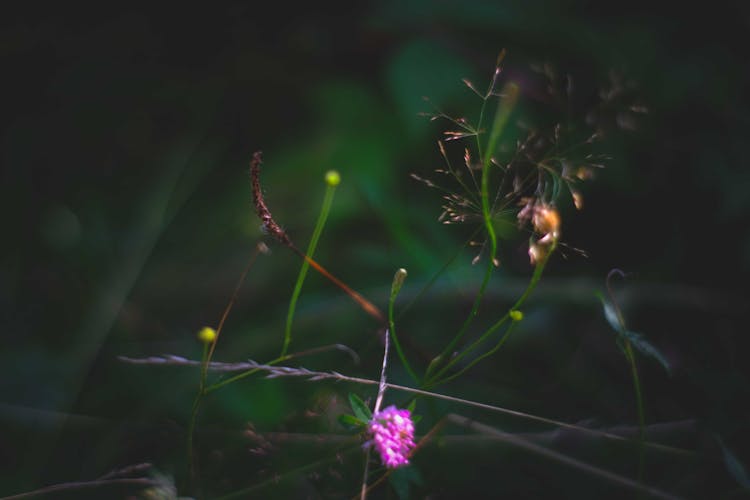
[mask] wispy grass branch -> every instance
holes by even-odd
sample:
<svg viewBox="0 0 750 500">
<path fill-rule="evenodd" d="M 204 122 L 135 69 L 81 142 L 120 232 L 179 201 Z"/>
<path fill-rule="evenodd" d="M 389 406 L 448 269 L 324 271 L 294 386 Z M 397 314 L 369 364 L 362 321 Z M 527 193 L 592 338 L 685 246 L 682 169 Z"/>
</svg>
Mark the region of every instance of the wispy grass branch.
<svg viewBox="0 0 750 500">
<path fill-rule="evenodd" d="M 430 365 L 425 376 L 425 381 L 435 380 L 433 374 L 450 354 L 464 336 L 476 315 L 494 269 L 498 264 L 496 256 L 497 252 L 497 239 L 493 224 L 489 195 L 489 182 L 491 161 L 499 139 L 504 130 L 518 97 L 518 87 L 509 83 L 507 95 L 499 101 L 498 108 L 485 152 L 484 157 L 480 156 L 482 163 L 482 173 L 480 190 L 483 221 L 489 244 L 489 258 L 483 279 L 478 292 L 468 316 L 457 333 Z"/>
<path fill-rule="evenodd" d="M 279 378 L 286 377 L 303 378 L 309 381 L 317 381 L 328 380 L 375 386 L 381 383 L 377 380 L 348 376 L 335 371 L 315 371 L 300 367 L 293 367 L 264 364 L 249 360 L 241 363 L 211 362 L 207 368 L 211 371 L 227 373 L 239 371 L 245 372 L 250 371 L 254 373 L 263 372 L 267 374 L 266 378 Z M 594 429 L 499 406 L 492 405 L 416 388 L 389 383 L 385 383 L 385 388 L 394 390 L 447 401 L 463 405 L 550 425 L 620 442 L 633 442 L 630 438 Z M 122 361 L 130 364 L 162 366 L 185 366 L 200 367 L 202 362 L 173 355 L 165 355 L 142 358 L 118 357 Z M 657 443 L 647 442 L 647 446 L 655 450 L 686 456 L 693 456 L 694 452 Z"/>
</svg>

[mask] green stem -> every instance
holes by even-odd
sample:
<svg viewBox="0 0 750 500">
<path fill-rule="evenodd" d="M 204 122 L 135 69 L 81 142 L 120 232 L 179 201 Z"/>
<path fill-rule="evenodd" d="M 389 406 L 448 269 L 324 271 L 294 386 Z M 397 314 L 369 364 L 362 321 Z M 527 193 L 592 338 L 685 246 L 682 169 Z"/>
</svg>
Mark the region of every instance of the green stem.
<svg viewBox="0 0 750 500">
<path fill-rule="evenodd" d="M 305 356 L 326 352 L 333 349 L 344 350 L 357 357 L 349 348 L 340 344 L 331 344 L 281 356 L 274 359 L 266 363 L 269 367 L 288 360 Z M 250 369 L 230 378 L 213 384 L 205 388 L 204 395 L 207 395 L 229 384 L 247 377 L 259 371 L 259 369 Z"/>
<path fill-rule="evenodd" d="M 429 365 L 425 375 L 425 379 L 429 378 L 434 370 L 438 368 L 439 364 L 449 355 L 466 332 L 477 312 L 483 296 L 490 279 L 494 266 L 492 257 L 488 263 L 482 283 L 472 306 L 470 313 L 464 321 L 458 333 L 445 348 Z"/>
<path fill-rule="evenodd" d="M 625 356 L 630 365 L 636 399 L 639 427 L 639 448 L 638 471 L 638 481 L 642 482 L 644 470 L 645 458 L 645 413 L 642 393 L 635 355 L 631 342 L 627 339 L 626 332 L 627 332 L 623 315 L 615 298 L 611 285 L 611 279 L 615 276 L 626 277 L 625 273 L 618 269 L 612 269 L 607 276 L 606 283 L 607 291 L 619 325 L 619 336 L 623 340 Z"/>
<path fill-rule="evenodd" d="M 487 103 L 489 98 L 485 98 L 481 107 L 477 124 L 477 133 L 476 135 L 477 151 L 480 162 L 483 158 L 483 154 L 481 142 L 481 128 Z"/>
<path fill-rule="evenodd" d="M 442 266 L 414 296 L 408 304 L 400 309 L 398 318 L 401 318 L 414 304 L 418 302 L 421 297 L 430 289 L 445 272 L 448 268 L 461 254 L 464 249 L 476 236 L 482 228 L 482 226 L 478 226 L 471 234 L 468 238 Z"/>
<path fill-rule="evenodd" d="M 240 490 L 225 494 L 219 497 L 215 497 L 214 500 L 222 500 L 256 498 L 264 498 L 258 492 L 266 488 L 270 491 L 266 494 L 272 497 L 278 496 L 279 488 L 279 484 L 283 483 L 291 478 L 305 478 L 307 473 L 314 471 L 323 469 L 323 465 L 340 460 L 348 459 L 348 456 L 361 451 L 363 447 L 358 443 L 352 446 L 341 449 L 331 456 L 278 474 L 274 474 L 269 478 L 261 482 Z"/>
<path fill-rule="evenodd" d="M 484 115 L 488 101 L 494 94 L 495 87 L 497 83 L 497 79 L 500 73 L 501 68 L 506 52 L 504 48 L 499 55 L 496 62 L 495 71 L 488 89 L 483 99 L 483 104 L 481 106 L 476 129 L 477 133 L 476 137 L 477 141 L 477 149 L 480 160 L 483 158 L 480 137 Z"/>
<path fill-rule="evenodd" d="M 213 384 L 204 389 L 203 393 L 207 395 L 229 384 L 247 377 L 259 371 L 259 369 L 252 369 L 247 371 L 246 371 L 222 381 Z M 274 365 L 295 357 L 294 353 L 278 357 L 265 364 L 269 365 Z"/>
<path fill-rule="evenodd" d="M 308 270 L 310 265 L 308 260 L 304 259 L 299 272 L 292 296 L 290 302 L 286 322 L 283 346 L 280 355 L 282 357 L 287 354 L 291 340 L 291 330 L 297 302 Z M 311 239 L 307 249 L 306 255 L 312 259 L 325 224 L 332 204 L 336 186 L 331 184 L 328 184 L 320 213 Z"/>
<path fill-rule="evenodd" d="M 470 312 L 459 331 L 440 354 L 429 366 L 425 378 L 429 378 L 431 374 L 438 366 L 453 350 L 464 335 L 478 312 L 479 306 L 487 287 L 496 262 L 497 242 L 496 234 L 492 222 L 492 212 L 489 200 L 489 176 L 492 156 L 497 147 L 499 139 L 508 121 L 518 96 L 518 86 L 510 82 L 504 89 L 504 97 L 499 101 L 498 110 L 495 116 L 486 151 L 482 160 L 481 197 L 483 220 L 489 243 L 489 259 L 483 280 Z M 480 114 L 483 115 L 484 105 Z"/>
<path fill-rule="evenodd" d="M 195 483 L 195 467 L 193 447 L 194 432 L 201 400 L 205 393 L 205 387 L 209 357 L 209 343 L 204 343 L 201 366 L 199 388 L 196 394 L 192 407 L 187 433 L 188 472 L 191 483 Z"/>
<path fill-rule="evenodd" d="M 536 287 L 542 276 L 547 263 L 550 257 L 556 248 L 557 244 L 555 239 L 543 258 L 538 262 L 528 286 L 524 292 L 510 309 L 494 324 L 487 330 L 474 342 L 467 348 L 452 359 L 423 385 L 427 388 L 446 382 L 439 377 L 442 375 L 458 362 L 473 351 L 490 336 L 496 331 L 509 319 L 511 310 L 519 310 Z M 495 350 L 499 349 L 498 345 Z"/>
<path fill-rule="evenodd" d="M 639 429 L 639 446 L 638 473 L 637 477 L 639 482 L 643 482 L 643 477 L 645 461 L 645 413 L 641 386 L 634 352 L 630 341 L 625 340 L 625 348 L 626 356 L 630 364 L 632 374 L 637 406 Z"/>
<path fill-rule="evenodd" d="M 209 342 L 204 340 L 199 385 L 191 410 L 187 433 L 188 473 L 189 481 L 194 482 L 195 474 L 195 467 L 193 451 L 193 447 L 194 433 L 201 401 L 207 393 L 206 389 L 207 373 L 209 365 L 218 341 L 219 336 L 222 330 L 229 313 L 233 306 L 242 285 L 250 269 L 261 251 L 262 246 L 258 245 L 252 255 L 242 274 L 228 303 L 223 312 L 212 341 Z"/>
<path fill-rule="evenodd" d="M 193 443 L 195 426 L 196 424 L 198 411 L 203 393 L 200 390 L 196 395 L 192 407 L 187 433 L 188 468 L 189 476 L 191 484 L 195 482 L 195 468 L 193 450 Z"/>
<path fill-rule="evenodd" d="M 513 327 L 516 322 L 514 321 L 509 326 L 496 345 L 490 350 L 477 357 L 465 367 L 459 371 L 437 382 L 436 385 L 446 383 L 460 376 L 469 370 L 483 359 L 492 355 L 499 350 L 509 337 Z"/>
<path fill-rule="evenodd" d="M 402 269 L 399 269 L 394 276 L 388 306 L 388 317 L 390 334 L 399 357 L 405 368 L 415 382 L 419 380 L 416 374 L 411 367 L 406 358 L 396 334 L 394 318 L 394 306 L 395 300 L 403 285 L 403 283 L 407 275 L 406 270 Z"/>
</svg>

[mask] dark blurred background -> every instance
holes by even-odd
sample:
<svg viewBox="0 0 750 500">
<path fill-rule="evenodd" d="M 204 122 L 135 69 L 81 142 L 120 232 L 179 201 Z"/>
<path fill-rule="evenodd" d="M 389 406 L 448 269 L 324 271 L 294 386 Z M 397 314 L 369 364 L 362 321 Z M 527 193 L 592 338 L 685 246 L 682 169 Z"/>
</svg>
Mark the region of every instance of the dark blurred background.
<svg viewBox="0 0 750 500">
<path fill-rule="evenodd" d="M 360 445 L 335 422 L 351 390 L 372 398 L 372 387 L 253 378 L 218 391 L 202 406 L 196 438 L 201 484 L 187 486 L 184 430 L 198 382 L 197 370 L 125 365 L 116 356 L 180 355 L 199 359 L 201 348 L 194 335 L 203 325 L 215 325 L 258 240 L 267 241 L 273 254 L 259 257 L 241 291 L 215 354 L 218 361 L 269 360 L 279 353 L 288 302 L 300 262 L 290 251 L 264 238 L 252 209 L 247 169 L 252 151 L 263 149 L 266 202 L 293 239 L 304 248 L 312 232 L 330 167 L 343 176 L 316 258 L 384 309 L 393 272 L 403 266 L 410 273 L 399 303 L 402 309 L 459 249 L 474 227 L 440 225 L 441 195 L 408 177 L 413 172 L 423 176 L 442 166 L 436 142 L 448 125 L 418 115 L 431 109 L 422 96 L 456 116 L 475 116 L 481 103 L 460 81 L 466 77 L 483 90 L 500 49 L 506 48 L 505 78 L 520 82 L 522 110 L 547 104 L 531 84 L 541 64 L 573 79 L 576 98 L 567 112 L 582 122 L 601 89 L 626 81 L 627 99 L 650 110 L 645 116 L 617 107 L 599 114 L 605 137 L 598 147 L 613 157 L 583 188 L 584 211 L 562 202 L 563 241 L 588 253 L 587 259 L 567 248 L 554 257 L 538 290 L 525 307 L 526 318 L 501 352 L 440 392 L 605 429 L 637 424 L 630 371 L 595 296 L 612 267 L 631 273 L 615 287 L 629 327 L 643 334 L 668 358 L 671 374 L 651 358 L 639 357 L 648 424 L 662 424 L 652 436 L 693 454 L 647 454 L 645 482 L 684 497 L 740 497 L 748 446 L 747 312 L 750 269 L 750 195 L 747 39 L 750 11 L 746 2 L 660 3 L 429 1 L 349 3 L 345 5 L 227 2 L 209 6 L 91 5 L 80 11 L 62 3 L 6 5 L 0 21 L 2 208 L 3 245 L 0 254 L 0 376 L 0 496 L 60 482 L 91 480 L 119 467 L 148 461 L 181 495 L 215 497 L 253 487 L 237 497 L 352 497 L 362 477 Z M 627 489 L 499 443 L 473 439 L 470 430 L 451 427 L 415 457 L 409 482 L 413 497 L 602 497 L 633 497 Z M 382 352 L 376 324 L 319 274 L 307 278 L 294 325 L 293 351 L 341 342 L 363 357 L 358 365 L 339 351 L 306 358 L 293 364 L 377 378 Z M 458 327 L 481 280 L 482 265 L 470 265 L 476 249 L 464 249 L 436 284 L 398 319 L 420 371 Z M 500 241 L 501 267 L 494 276 L 472 336 L 512 303 L 530 277 L 523 235 Z M 573 435 L 553 442 L 558 451 L 633 478 L 636 451 Z M 555 429 L 447 403 L 419 400 L 420 435 L 449 411 L 540 440 Z M 117 498 L 133 492 L 76 492 L 71 498 Z M 390 376 L 394 382 L 410 383 L 394 357 Z M 266 433 L 273 446 L 260 449 L 252 432 Z M 396 491 L 385 485 L 374 494 L 395 499 Z M 389 392 L 392 402 L 402 404 L 407 396 Z"/>
</svg>

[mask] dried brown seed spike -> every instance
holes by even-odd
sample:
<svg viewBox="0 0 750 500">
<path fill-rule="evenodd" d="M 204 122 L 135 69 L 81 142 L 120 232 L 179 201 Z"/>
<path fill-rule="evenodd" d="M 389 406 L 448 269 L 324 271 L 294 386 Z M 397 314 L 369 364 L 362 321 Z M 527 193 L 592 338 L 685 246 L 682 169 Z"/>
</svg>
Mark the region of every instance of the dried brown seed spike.
<svg viewBox="0 0 750 500">
<path fill-rule="evenodd" d="M 263 198 L 262 190 L 260 184 L 259 175 L 262 162 L 262 152 L 257 150 L 253 155 L 250 165 L 250 172 L 254 204 L 256 213 L 262 222 L 263 230 L 283 244 L 287 246 L 293 246 L 291 241 L 286 234 L 274 220 Z"/>
</svg>

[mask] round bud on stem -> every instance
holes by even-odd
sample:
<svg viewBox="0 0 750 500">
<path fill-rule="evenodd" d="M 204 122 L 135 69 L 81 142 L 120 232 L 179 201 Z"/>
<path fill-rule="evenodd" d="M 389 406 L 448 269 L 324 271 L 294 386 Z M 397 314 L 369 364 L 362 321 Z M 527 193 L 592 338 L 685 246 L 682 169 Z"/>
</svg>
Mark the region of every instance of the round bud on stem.
<svg viewBox="0 0 750 500">
<path fill-rule="evenodd" d="M 335 187 L 339 185 L 341 180 L 340 174 L 335 170 L 329 170 L 325 175 L 325 181 L 327 185 L 331 187 Z"/>
<path fill-rule="evenodd" d="M 524 317 L 523 313 L 521 311 L 517 310 L 514 309 L 509 312 L 509 316 L 513 321 L 517 322 L 521 321 Z"/>
<path fill-rule="evenodd" d="M 399 268 L 394 275 L 393 284 L 394 282 L 394 288 L 398 287 L 399 288 L 402 286 L 404 281 L 408 274 L 406 270 L 403 268 Z"/>
<path fill-rule="evenodd" d="M 199 331 L 197 335 L 199 340 L 204 343 L 207 344 L 213 343 L 217 337 L 217 331 L 210 327 L 204 327 Z"/>
</svg>

